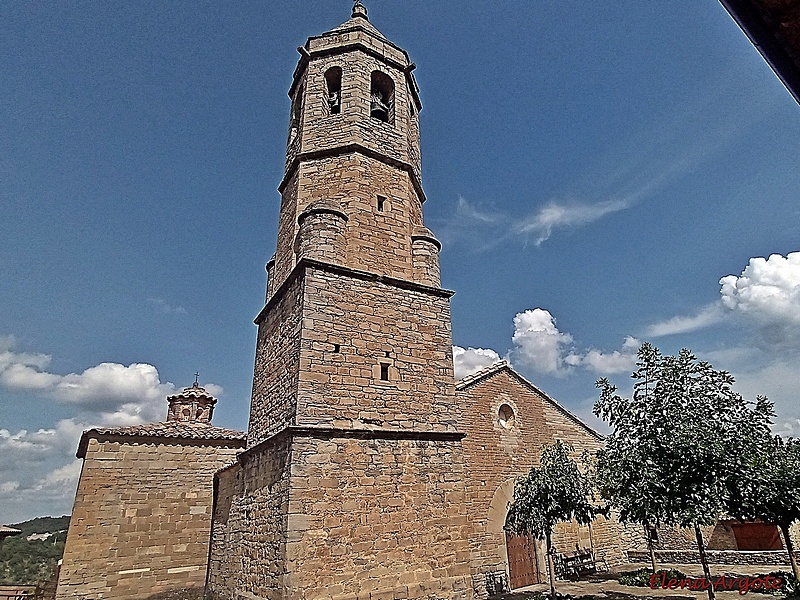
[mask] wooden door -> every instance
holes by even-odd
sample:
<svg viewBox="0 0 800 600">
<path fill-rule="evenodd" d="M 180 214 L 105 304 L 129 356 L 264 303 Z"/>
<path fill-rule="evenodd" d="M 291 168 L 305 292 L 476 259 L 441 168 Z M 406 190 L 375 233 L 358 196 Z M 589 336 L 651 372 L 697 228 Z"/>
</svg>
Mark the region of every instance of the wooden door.
<svg viewBox="0 0 800 600">
<path fill-rule="evenodd" d="M 509 565 L 510 583 L 510 588 L 514 589 L 539 583 L 540 581 L 537 565 L 537 556 L 536 541 L 532 536 L 520 535 L 513 535 L 506 532 L 506 542 Z"/>
</svg>

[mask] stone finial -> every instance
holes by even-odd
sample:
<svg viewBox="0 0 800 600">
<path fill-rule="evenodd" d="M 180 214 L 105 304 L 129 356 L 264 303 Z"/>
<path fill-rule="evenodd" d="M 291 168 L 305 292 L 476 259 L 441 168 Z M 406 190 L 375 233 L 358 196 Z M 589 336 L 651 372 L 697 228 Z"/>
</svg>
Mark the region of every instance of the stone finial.
<svg viewBox="0 0 800 600">
<path fill-rule="evenodd" d="M 362 4 L 360 0 L 355 0 L 352 12 L 352 18 L 361 17 L 369 21 L 366 7 Z"/>
<path fill-rule="evenodd" d="M 169 407 L 167 417 L 167 422 L 178 422 L 192 424 L 210 425 L 214 407 L 217 400 L 195 381 L 193 385 L 184 389 L 179 393 L 168 397 Z"/>
</svg>

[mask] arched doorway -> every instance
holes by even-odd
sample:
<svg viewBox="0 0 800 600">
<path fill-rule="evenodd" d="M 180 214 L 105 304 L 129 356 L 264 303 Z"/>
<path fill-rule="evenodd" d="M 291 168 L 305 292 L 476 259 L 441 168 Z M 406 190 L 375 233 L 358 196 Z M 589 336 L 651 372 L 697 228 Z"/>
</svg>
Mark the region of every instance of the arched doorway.
<svg viewBox="0 0 800 600">
<path fill-rule="evenodd" d="M 496 489 L 491 501 L 486 517 L 486 524 L 487 534 L 493 541 L 486 540 L 485 548 L 488 555 L 493 555 L 506 573 L 511 589 L 539 583 L 544 580 L 545 574 L 540 545 L 532 536 L 515 536 L 505 533 L 504 528 L 510 503 L 513 499 L 513 491 L 515 478 L 510 478 L 504 482 Z"/>
</svg>

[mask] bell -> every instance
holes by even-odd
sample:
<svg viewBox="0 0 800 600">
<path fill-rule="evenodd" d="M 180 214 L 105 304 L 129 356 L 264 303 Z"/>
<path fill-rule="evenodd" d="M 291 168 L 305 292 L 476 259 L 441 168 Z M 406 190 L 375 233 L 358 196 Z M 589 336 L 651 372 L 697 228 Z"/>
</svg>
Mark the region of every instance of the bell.
<svg viewBox="0 0 800 600">
<path fill-rule="evenodd" d="M 373 94 L 371 98 L 371 105 L 370 116 L 381 120 L 385 122 L 388 121 L 389 115 L 389 108 L 378 95 Z"/>
</svg>

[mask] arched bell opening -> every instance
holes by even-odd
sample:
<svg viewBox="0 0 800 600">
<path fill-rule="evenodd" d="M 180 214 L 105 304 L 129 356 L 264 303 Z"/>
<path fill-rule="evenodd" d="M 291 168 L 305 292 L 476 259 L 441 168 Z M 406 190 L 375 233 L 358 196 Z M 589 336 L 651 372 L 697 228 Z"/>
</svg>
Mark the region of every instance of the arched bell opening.
<svg viewBox="0 0 800 600">
<path fill-rule="evenodd" d="M 390 123 L 394 123 L 394 101 L 395 91 L 394 82 L 391 77 L 379 71 L 374 71 L 371 75 L 370 104 L 370 116 L 384 122 Z"/>
<path fill-rule="evenodd" d="M 342 90 L 342 69 L 339 67 L 332 67 L 325 72 L 326 90 L 326 99 L 329 110 L 332 115 L 341 113 L 342 107 L 341 88 Z"/>
</svg>

